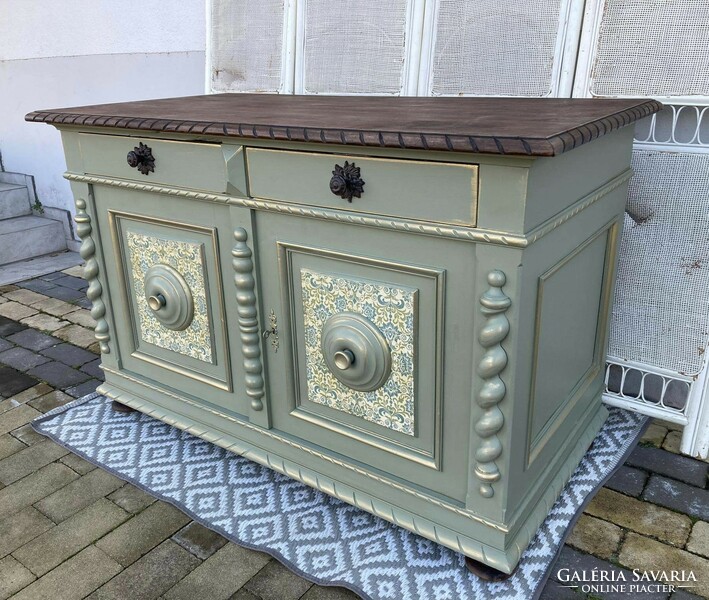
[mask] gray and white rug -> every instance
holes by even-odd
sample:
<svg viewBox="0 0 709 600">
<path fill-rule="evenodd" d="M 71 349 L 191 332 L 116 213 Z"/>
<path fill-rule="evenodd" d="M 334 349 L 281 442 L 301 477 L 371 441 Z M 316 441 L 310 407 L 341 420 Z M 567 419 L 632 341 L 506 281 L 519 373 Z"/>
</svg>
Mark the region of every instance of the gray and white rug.
<svg viewBox="0 0 709 600">
<path fill-rule="evenodd" d="M 110 400 L 96 393 L 51 411 L 34 421 L 32 427 L 86 459 L 183 510 L 198 521 L 240 545 L 267 552 L 304 577 L 319 584 L 344 586 L 371 600 L 528 600 L 537 598 L 547 578 L 549 570 L 569 530 L 591 496 L 622 463 L 643 432 L 647 418 L 615 408 L 536 535 L 510 580 L 490 584 L 471 574 L 465 567 L 463 556 L 314 489 L 139 412 L 125 414 L 112 411 Z"/>
</svg>

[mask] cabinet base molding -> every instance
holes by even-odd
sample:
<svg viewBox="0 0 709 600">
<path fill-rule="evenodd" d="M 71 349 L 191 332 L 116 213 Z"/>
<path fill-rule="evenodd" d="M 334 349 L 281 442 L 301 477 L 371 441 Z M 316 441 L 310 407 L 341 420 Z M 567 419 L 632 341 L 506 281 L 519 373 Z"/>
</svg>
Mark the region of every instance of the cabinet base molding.
<svg viewBox="0 0 709 600">
<path fill-rule="evenodd" d="M 151 386 L 147 383 L 106 368 L 110 380 L 97 387 L 97 392 L 128 409 L 139 411 L 276 471 L 404 528 L 437 542 L 476 561 L 482 562 L 501 573 L 512 573 L 525 549 L 548 514 L 561 491 L 604 422 L 606 414 L 605 408 L 593 417 L 588 425 L 580 428 L 584 431 L 575 449 L 558 468 L 556 475 L 532 509 L 522 521 L 519 515 L 510 526 L 486 520 L 470 512 L 364 470 L 358 466 L 339 461 L 328 455 L 306 448 L 270 431 L 262 430 L 238 419 L 229 419 L 236 431 L 241 427 L 283 443 L 280 453 L 267 450 L 258 443 L 246 443 L 241 432 L 235 435 L 165 407 L 160 402 L 160 395 L 170 395 L 203 412 L 216 412 L 222 419 L 227 416 L 207 408 L 192 400 Z M 291 459 L 283 457 L 294 448 L 317 454 L 320 459 L 345 467 L 353 473 L 375 478 L 379 483 L 387 483 L 394 491 L 405 492 L 417 499 L 424 512 L 426 504 L 435 504 L 448 513 L 457 529 L 470 526 L 488 531 L 486 536 L 498 539 L 503 549 L 479 542 L 480 534 L 467 536 L 432 521 L 415 512 L 404 509 L 364 491 L 305 467 Z M 264 447 L 269 445 L 267 440 L 260 440 Z"/>
</svg>

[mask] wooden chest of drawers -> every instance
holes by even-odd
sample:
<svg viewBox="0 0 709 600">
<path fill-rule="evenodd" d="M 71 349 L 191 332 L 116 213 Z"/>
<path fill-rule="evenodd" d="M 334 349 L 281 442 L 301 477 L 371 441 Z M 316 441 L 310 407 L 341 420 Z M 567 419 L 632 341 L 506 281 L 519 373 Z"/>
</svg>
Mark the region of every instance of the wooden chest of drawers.
<svg viewBox="0 0 709 600">
<path fill-rule="evenodd" d="M 633 121 L 661 108 L 654 101 L 277 97 L 224 95 L 33 112 L 27 118 L 60 127 L 77 208 L 77 222 L 106 377 L 101 393 L 264 464 L 503 571 L 510 572 L 601 425 L 606 414 L 601 404 L 602 373 L 617 244 L 628 180 Z"/>
</svg>

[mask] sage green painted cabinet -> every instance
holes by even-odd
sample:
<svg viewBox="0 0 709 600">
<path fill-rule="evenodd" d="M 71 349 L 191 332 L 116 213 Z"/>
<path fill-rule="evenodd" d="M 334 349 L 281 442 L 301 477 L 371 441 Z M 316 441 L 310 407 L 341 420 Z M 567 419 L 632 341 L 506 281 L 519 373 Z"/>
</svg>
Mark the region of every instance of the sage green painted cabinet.
<svg viewBox="0 0 709 600">
<path fill-rule="evenodd" d="M 607 416 L 601 402 L 604 358 L 617 249 L 628 179 L 632 129 L 617 127 L 657 108 L 650 102 L 620 113 L 624 118 L 583 121 L 573 132 L 540 137 L 435 135 L 343 128 L 340 132 L 259 125 L 258 112 L 288 99 L 254 99 L 252 121 L 227 121 L 221 112 L 210 119 L 196 99 L 193 120 L 182 120 L 190 105 L 164 121 L 154 117 L 171 102 L 124 105 L 110 125 L 97 121 L 109 106 L 70 114 L 60 123 L 79 220 L 106 380 L 99 389 L 106 396 L 167 421 L 503 571 L 510 572 Z M 54 122 L 54 113 L 34 113 L 30 118 Z M 145 119 L 125 120 L 145 105 Z M 330 107 L 349 100 L 321 99 Z M 206 99 L 208 108 L 223 100 Z"/>
</svg>

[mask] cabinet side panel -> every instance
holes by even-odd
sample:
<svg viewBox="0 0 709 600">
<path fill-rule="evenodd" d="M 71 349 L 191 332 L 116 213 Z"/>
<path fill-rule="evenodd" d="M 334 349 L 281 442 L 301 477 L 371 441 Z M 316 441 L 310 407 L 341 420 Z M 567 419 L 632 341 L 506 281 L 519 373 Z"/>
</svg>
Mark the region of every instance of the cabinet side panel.
<svg viewBox="0 0 709 600">
<path fill-rule="evenodd" d="M 538 280 L 538 291 L 532 392 L 530 398 L 530 411 L 528 437 L 530 462 L 555 429 L 563 425 L 564 417 L 600 372 L 602 349 L 599 345 L 607 320 L 607 309 L 602 306 L 604 282 L 607 278 L 607 250 L 612 238 L 608 228 L 604 228 L 544 273 Z"/>
<path fill-rule="evenodd" d="M 600 425 L 605 414 L 601 400 L 610 303 L 615 273 L 617 239 L 620 231 L 626 187 L 620 186 L 525 249 L 523 259 L 524 283 L 521 304 L 519 356 L 511 356 L 512 364 L 520 363 L 516 373 L 517 388 L 512 391 L 516 411 L 511 418 L 509 434 L 511 447 L 509 457 L 510 483 L 505 508 L 505 520 L 515 533 L 540 503 L 553 502 L 561 487 L 550 489 L 559 472 L 572 472 L 587 447 L 583 446 L 586 433 Z"/>
</svg>

